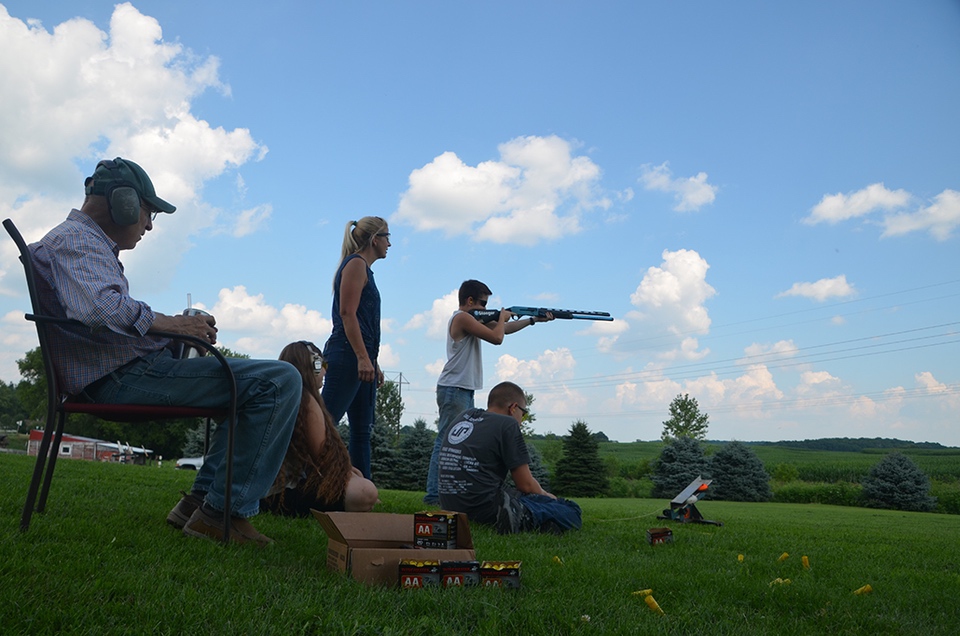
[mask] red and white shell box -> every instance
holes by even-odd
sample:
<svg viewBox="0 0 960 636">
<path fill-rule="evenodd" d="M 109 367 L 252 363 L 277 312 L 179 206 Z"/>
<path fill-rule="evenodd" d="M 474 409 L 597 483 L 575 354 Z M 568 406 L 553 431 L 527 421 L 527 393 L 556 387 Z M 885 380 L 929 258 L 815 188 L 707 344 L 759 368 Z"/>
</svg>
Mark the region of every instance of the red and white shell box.
<svg viewBox="0 0 960 636">
<path fill-rule="evenodd" d="M 443 587 L 455 587 L 476 586 L 480 584 L 480 576 L 479 572 L 480 562 L 473 560 L 468 561 L 441 561 L 440 566 L 441 583 Z"/>
<path fill-rule="evenodd" d="M 425 511 L 414 514 L 414 543 L 418 548 L 441 549 L 453 549 L 457 547 L 457 513 L 445 511 Z"/>
<path fill-rule="evenodd" d="M 647 541 L 650 545 L 655 545 L 669 543 L 673 542 L 672 530 L 669 528 L 662 527 L 658 528 L 651 528 L 646 531 Z"/>
<path fill-rule="evenodd" d="M 440 562 L 436 560 L 401 559 L 399 565 L 399 583 L 401 588 L 408 589 L 418 589 L 426 587 L 435 587 L 440 585 Z"/>
<path fill-rule="evenodd" d="M 457 543 L 455 549 L 416 549 L 413 543 L 414 515 L 369 512 L 361 513 L 339 512 L 322 512 L 314 510 L 314 514 L 327 536 L 327 564 L 330 569 L 349 574 L 352 578 L 366 583 L 390 586 L 396 586 L 398 582 L 399 563 L 402 559 L 433 560 L 476 560 L 468 519 L 458 512 L 457 525 Z"/>
<path fill-rule="evenodd" d="M 480 568 L 481 585 L 506 588 L 520 588 L 521 561 L 482 561 Z"/>
</svg>

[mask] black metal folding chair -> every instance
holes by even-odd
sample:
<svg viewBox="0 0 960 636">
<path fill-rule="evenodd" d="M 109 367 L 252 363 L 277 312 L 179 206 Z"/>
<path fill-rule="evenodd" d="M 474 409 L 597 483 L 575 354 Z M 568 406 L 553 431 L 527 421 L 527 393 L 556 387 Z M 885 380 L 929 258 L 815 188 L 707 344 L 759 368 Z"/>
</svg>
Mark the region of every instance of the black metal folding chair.
<svg viewBox="0 0 960 636">
<path fill-rule="evenodd" d="M 36 325 L 48 390 L 46 422 L 20 523 L 21 532 L 28 530 L 33 512 L 44 512 L 67 417 L 73 413 L 85 413 L 108 421 L 125 422 L 139 422 L 192 417 L 224 420 L 227 427 L 227 454 L 223 542 L 229 542 L 232 474 L 237 401 L 237 390 L 234 375 L 226 359 L 215 347 L 199 338 L 174 333 L 152 332 L 157 335 L 188 343 L 214 356 L 224 368 L 230 391 L 230 403 L 227 409 L 200 408 L 187 405 L 136 405 L 93 403 L 83 401 L 62 391 L 58 371 L 50 354 L 47 329 L 54 324 L 81 325 L 80 321 L 41 315 L 33 262 L 26 244 L 12 220 L 6 219 L 2 224 L 17 246 L 25 274 L 33 311 L 24 317 Z"/>
</svg>

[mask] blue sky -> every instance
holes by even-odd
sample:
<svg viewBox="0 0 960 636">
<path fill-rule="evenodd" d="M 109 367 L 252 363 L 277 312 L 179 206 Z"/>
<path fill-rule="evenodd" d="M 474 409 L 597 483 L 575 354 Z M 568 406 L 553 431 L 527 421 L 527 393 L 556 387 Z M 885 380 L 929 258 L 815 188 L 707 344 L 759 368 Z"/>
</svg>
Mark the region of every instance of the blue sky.
<svg viewBox="0 0 960 636">
<path fill-rule="evenodd" d="M 495 291 L 492 303 L 610 311 L 614 323 L 558 321 L 522 331 L 484 350 L 486 386 L 513 379 L 535 395 L 536 431 L 563 434 L 578 419 L 620 441 L 658 439 L 672 398 L 689 392 L 710 416 L 710 438 L 750 440 L 877 436 L 960 445 L 960 272 L 960 2 L 487 2 L 98 2 L 0 2 L 0 218 L 12 217 L 30 241 L 37 239 L 82 202 L 82 181 L 101 157 L 125 156 L 144 165 L 162 196 L 179 207 L 123 259 L 135 295 L 168 314 L 192 302 L 216 314 L 222 344 L 257 357 L 275 357 L 286 342 L 306 338 L 322 343 L 329 334 L 332 279 L 346 222 L 371 213 L 389 218 L 393 247 L 373 268 L 383 297 L 383 368 L 391 378 L 403 377 L 404 423 L 436 419 L 434 388 L 444 357 L 443 331 L 462 279 L 479 277 Z M 0 380 L 19 380 L 15 361 L 37 341 L 22 315 L 28 302 L 11 241 L 0 241 Z"/>
</svg>

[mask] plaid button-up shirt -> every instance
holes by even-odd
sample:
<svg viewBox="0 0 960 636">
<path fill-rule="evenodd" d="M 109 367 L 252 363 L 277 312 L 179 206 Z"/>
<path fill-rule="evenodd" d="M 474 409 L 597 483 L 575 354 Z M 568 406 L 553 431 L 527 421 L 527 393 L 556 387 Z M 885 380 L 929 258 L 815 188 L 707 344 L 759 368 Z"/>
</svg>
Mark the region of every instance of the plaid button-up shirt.
<svg viewBox="0 0 960 636">
<path fill-rule="evenodd" d="M 41 312 L 50 316 L 74 319 L 83 323 L 87 328 L 64 328 L 54 325 L 49 329 L 51 354 L 60 375 L 61 388 L 67 393 L 76 394 L 89 384 L 139 357 L 163 348 L 168 343 L 167 339 L 145 335 L 157 316 L 148 305 L 131 297 L 117 246 L 90 217 L 73 209 L 65 221 L 53 229 L 38 242 L 29 245 L 37 277 L 38 294 Z"/>
</svg>

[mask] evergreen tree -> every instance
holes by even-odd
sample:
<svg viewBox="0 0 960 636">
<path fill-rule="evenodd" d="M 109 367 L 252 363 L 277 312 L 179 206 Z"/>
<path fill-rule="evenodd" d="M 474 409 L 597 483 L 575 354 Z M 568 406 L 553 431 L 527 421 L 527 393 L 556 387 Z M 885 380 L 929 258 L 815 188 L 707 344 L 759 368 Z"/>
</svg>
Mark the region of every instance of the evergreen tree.
<svg viewBox="0 0 960 636">
<path fill-rule="evenodd" d="M 663 422 L 662 441 L 669 442 L 674 439 L 686 437 L 701 441 L 705 440 L 709 416 L 700 412 L 697 400 L 686 394 L 676 396 L 669 406 L 670 419 Z"/>
<path fill-rule="evenodd" d="M 397 450 L 394 444 L 395 437 L 394 432 L 388 429 L 382 418 L 378 415 L 375 419 L 375 423 L 371 435 L 371 478 L 378 488 L 387 489 L 394 489 L 399 487 L 397 456 Z"/>
<path fill-rule="evenodd" d="M 557 493 L 566 496 L 582 496 L 591 497 L 603 495 L 609 487 L 605 467 L 599 456 L 599 444 L 592 436 L 585 422 L 579 420 L 572 425 L 569 435 L 563 440 L 563 453 L 556 466 L 553 486 Z"/>
<path fill-rule="evenodd" d="M 422 418 L 418 418 L 409 432 L 401 437 L 396 458 L 396 484 L 395 488 L 410 491 L 424 491 L 426 487 L 426 479 L 436 433 L 427 428 L 427 423 Z"/>
<path fill-rule="evenodd" d="M 549 492 L 551 483 L 549 471 L 544 463 L 542 454 L 535 445 L 527 440 L 526 445 L 530 459 L 529 467 L 533 476 L 540 484 L 543 489 Z"/>
<path fill-rule="evenodd" d="M 708 478 L 708 462 L 699 441 L 691 437 L 679 437 L 666 444 L 656 462 L 652 479 L 654 485 L 652 496 L 656 498 L 665 497 L 671 499 L 675 497 L 694 480 L 698 477 Z"/>
<path fill-rule="evenodd" d="M 710 463 L 712 482 L 710 489 L 713 498 L 722 500 L 756 502 L 767 501 L 772 498 L 772 491 L 769 484 L 769 477 L 762 462 L 748 445 L 735 441 L 725 445 L 712 456 Z"/>
<path fill-rule="evenodd" d="M 872 468 L 862 482 L 864 498 L 870 506 L 910 511 L 932 511 L 936 505 L 936 498 L 929 495 L 930 481 L 926 474 L 908 457 L 899 452 L 892 452 L 886 456 Z"/>
<path fill-rule="evenodd" d="M 525 441 L 530 461 L 529 466 L 532 475 L 540 484 L 543 489 L 549 492 L 551 490 L 550 485 L 550 474 L 543 460 L 543 455 L 535 445 L 529 441 Z M 516 487 L 511 474 L 508 472 L 505 482 L 506 486 Z"/>
<path fill-rule="evenodd" d="M 195 427 L 186 431 L 186 440 L 182 448 L 182 457 L 196 457 L 203 456 L 205 447 L 206 437 L 206 420 L 200 420 Z M 211 442 L 216 428 L 216 423 L 212 423 L 210 431 Z"/>
</svg>

